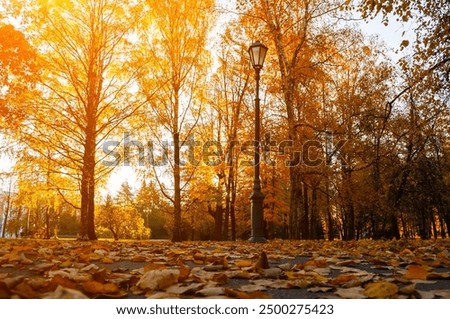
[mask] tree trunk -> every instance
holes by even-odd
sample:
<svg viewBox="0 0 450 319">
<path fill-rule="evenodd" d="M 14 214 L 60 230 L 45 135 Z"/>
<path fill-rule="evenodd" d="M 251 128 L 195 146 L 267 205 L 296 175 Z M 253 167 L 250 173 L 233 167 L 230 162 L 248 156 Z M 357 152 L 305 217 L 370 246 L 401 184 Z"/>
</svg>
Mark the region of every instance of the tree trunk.
<svg viewBox="0 0 450 319">
<path fill-rule="evenodd" d="M 48 206 L 46 207 L 45 216 L 45 239 L 50 239 L 50 206 Z"/>
<path fill-rule="evenodd" d="M 231 218 L 231 191 L 229 183 L 229 180 L 226 184 L 225 206 L 224 213 L 225 218 L 224 219 L 223 239 L 226 240 L 228 240 L 228 222 Z"/>
<path fill-rule="evenodd" d="M 301 176 L 299 171 L 297 167 L 291 167 L 290 172 L 291 187 L 290 210 L 290 239 L 301 239 L 301 222 L 303 202 L 302 186 L 301 181 Z"/>
<path fill-rule="evenodd" d="M 330 190 L 329 183 L 328 175 L 326 178 L 325 184 L 326 182 L 326 210 L 328 229 L 328 239 L 329 241 L 333 241 L 334 239 L 334 225 L 332 216 L 331 212 L 330 193 L 329 195 Z"/>
<path fill-rule="evenodd" d="M 215 226 L 216 224 L 215 231 L 215 240 L 220 241 L 224 239 L 221 232 L 223 225 L 223 213 L 224 209 L 223 208 L 222 203 L 217 203 L 215 213 Z"/>
<path fill-rule="evenodd" d="M 310 220 L 309 211 L 308 188 L 307 184 L 303 182 L 303 214 L 301 224 L 302 234 L 301 238 L 304 239 L 310 239 Z"/>
<path fill-rule="evenodd" d="M 172 242 L 177 242 L 182 241 L 182 230 L 181 207 L 181 183 L 180 160 L 180 144 L 179 133 L 175 132 L 173 135 L 174 141 L 174 166 L 173 170 L 174 178 L 174 207 L 173 214 L 174 220 L 172 238 Z"/>
<path fill-rule="evenodd" d="M 11 208 L 11 196 L 12 186 L 12 182 L 10 179 L 8 193 L 6 203 L 6 207 L 4 211 L 4 217 L 2 231 L 2 238 L 5 238 L 6 234 L 6 230 L 9 216 Z"/>
<path fill-rule="evenodd" d="M 81 184 L 81 217 L 80 236 L 82 240 L 96 240 L 97 238 L 95 231 L 95 223 L 94 219 L 95 215 L 95 144 L 95 125 L 91 125 L 91 127 L 88 126 L 85 144 L 85 150 L 83 158 L 83 166 Z"/>
<path fill-rule="evenodd" d="M 319 239 L 321 235 L 322 236 L 323 232 L 318 230 L 323 226 L 320 225 L 318 213 L 317 192 L 317 187 L 315 184 L 312 188 L 311 199 L 311 227 L 310 238 L 313 239 Z"/>
<path fill-rule="evenodd" d="M 213 240 L 219 241 L 222 240 L 222 230 L 223 224 L 222 226 L 223 216 L 223 206 L 218 204 L 215 210 L 212 209 L 211 204 L 208 204 L 208 211 L 209 215 L 213 217 L 214 221 L 214 229 Z"/>
<path fill-rule="evenodd" d="M 236 236 L 236 222 L 235 205 L 236 201 L 237 183 L 237 178 L 235 175 L 232 180 L 231 193 L 230 211 L 231 223 L 231 231 L 232 235 L 231 239 L 232 241 L 236 241 L 237 237 Z"/>
<path fill-rule="evenodd" d="M 225 241 L 229 239 L 228 235 L 229 235 L 230 215 L 231 215 L 230 208 L 229 198 L 226 198 L 226 205 L 224 213 L 220 214 L 222 215 L 221 218 L 223 218 L 223 223 L 221 219 L 221 223 L 222 227 L 221 234 L 222 232 L 221 239 L 221 240 L 225 240 Z M 219 203 L 216 204 L 221 206 L 222 204 L 218 202 Z M 226 197 L 230 196 L 227 193 Z"/>
<path fill-rule="evenodd" d="M 348 209 L 347 224 L 347 236 L 346 240 L 351 240 L 355 239 L 355 210 L 353 202 L 353 201 L 350 197 L 349 201 L 348 205 L 349 205 Z"/>
<path fill-rule="evenodd" d="M 94 19 L 91 26 L 91 37 L 89 45 L 88 54 L 89 68 L 87 74 L 86 115 L 86 125 L 84 131 L 85 135 L 81 183 L 81 220 L 80 235 L 82 240 L 96 240 L 97 238 L 95 231 L 95 177 L 96 155 L 97 121 L 97 112 L 100 101 L 100 93 L 102 89 L 103 77 L 102 71 L 103 63 L 100 53 L 101 49 L 101 34 L 97 34 L 96 30 L 98 21 Z M 95 18 L 100 20 L 100 17 Z"/>
</svg>

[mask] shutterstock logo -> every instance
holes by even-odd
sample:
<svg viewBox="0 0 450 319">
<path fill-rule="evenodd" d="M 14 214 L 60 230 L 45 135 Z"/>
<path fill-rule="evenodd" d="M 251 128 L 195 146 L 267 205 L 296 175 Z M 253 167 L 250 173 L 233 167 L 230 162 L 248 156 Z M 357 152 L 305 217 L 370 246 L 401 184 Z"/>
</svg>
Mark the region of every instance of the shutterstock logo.
<svg viewBox="0 0 450 319">
<path fill-rule="evenodd" d="M 274 164 L 277 160 L 287 167 L 302 165 L 310 167 L 316 167 L 333 164 L 337 160 L 345 162 L 341 152 L 346 144 L 345 140 L 334 141 L 328 136 L 327 140 L 312 139 L 296 145 L 292 140 L 275 141 L 271 139 L 270 134 L 266 134 L 264 140 L 259 143 L 253 140 L 241 141 L 237 140 L 225 142 L 214 140 L 200 141 L 191 136 L 184 140 L 178 141 L 180 156 L 179 166 L 213 166 L 231 164 L 230 157 L 239 155 L 239 166 L 255 166 L 255 153 L 258 152 L 261 161 Z M 158 140 L 145 142 L 134 139 L 127 131 L 121 140 L 106 140 L 102 146 L 103 155 L 102 165 L 113 167 L 121 165 L 126 166 L 133 165 L 162 167 L 168 165 L 173 165 L 174 152 L 176 144 L 174 140 Z"/>
</svg>

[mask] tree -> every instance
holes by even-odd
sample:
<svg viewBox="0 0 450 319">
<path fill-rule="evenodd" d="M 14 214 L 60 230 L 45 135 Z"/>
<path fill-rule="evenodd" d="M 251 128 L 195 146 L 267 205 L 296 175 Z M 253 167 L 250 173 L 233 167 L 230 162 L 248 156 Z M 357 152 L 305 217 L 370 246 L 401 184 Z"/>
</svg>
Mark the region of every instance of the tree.
<svg viewBox="0 0 450 319">
<path fill-rule="evenodd" d="M 378 15 L 382 16 L 385 25 L 389 23 L 389 15 L 393 15 L 397 17 L 397 21 L 407 22 L 411 20 L 414 22 L 414 29 L 416 37 L 412 45 L 414 49 L 414 60 L 409 62 L 403 58 L 402 65 L 405 71 L 409 69 L 413 75 L 413 79 L 405 89 L 400 92 L 399 96 L 403 94 L 410 89 L 422 81 L 433 73 L 438 74 L 433 84 L 433 88 L 439 88 L 449 83 L 450 63 L 450 34 L 448 16 L 450 9 L 450 3 L 445 0 L 425 0 L 421 1 L 395 0 L 383 1 L 361 0 L 357 2 L 356 8 L 361 12 L 363 17 L 367 19 L 371 19 Z M 410 45 L 410 40 L 406 39 L 401 43 L 401 49 Z"/>
<path fill-rule="evenodd" d="M 182 192 L 185 186 L 182 180 L 183 176 L 182 148 L 187 145 L 189 138 L 199 119 L 200 110 L 204 102 L 206 73 L 209 60 L 205 50 L 214 15 L 214 1 L 210 0 L 195 1 L 189 0 L 152 1 L 147 1 L 149 12 L 147 20 L 148 26 L 141 34 L 145 45 L 142 49 L 147 58 L 148 76 L 140 79 L 141 90 L 145 96 L 155 87 L 160 88 L 157 96 L 150 101 L 151 113 L 146 115 L 150 118 L 156 118 L 161 127 L 157 128 L 152 131 L 163 136 L 169 135 L 173 142 L 173 149 L 169 160 L 171 173 L 173 179 L 171 187 L 173 191 L 168 191 L 166 185 L 159 181 L 163 194 L 173 203 L 173 216 L 172 241 L 179 241 L 183 239 L 182 228 Z M 191 177 L 186 175 L 185 185 Z"/>
<path fill-rule="evenodd" d="M 405 39 L 401 45 L 401 50 L 408 46 L 412 47 L 413 59 L 406 57 L 400 61 L 403 73 L 404 86 L 398 88 L 398 93 L 388 104 L 389 108 L 394 109 L 394 103 L 400 104 L 400 108 L 408 109 L 408 114 L 398 117 L 397 121 L 407 133 L 396 132 L 400 139 L 399 150 L 403 155 L 403 159 L 398 159 L 398 164 L 392 175 L 390 194 L 391 205 L 397 210 L 416 211 L 412 215 L 422 221 L 418 231 L 423 239 L 430 236 L 428 220 L 434 222 L 433 214 L 437 211 L 442 221 L 448 213 L 442 204 L 445 192 L 442 188 L 435 185 L 442 185 L 442 166 L 440 158 L 444 152 L 441 145 L 448 143 L 448 134 L 444 134 L 449 118 L 448 112 L 450 91 L 448 90 L 450 69 L 450 33 L 448 15 L 450 8 L 450 3 L 444 0 L 432 1 L 409 1 L 405 0 L 393 1 L 370 1 L 362 0 L 357 3 L 356 7 L 367 20 L 377 16 L 381 16 L 385 24 L 389 24 L 391 15 L 396 17 L 397 21 L 405 22 L 412 21 L 415 35 L 415 39 Z M 401 214 L 404 232 L 411 233 L 405 221 L 405 216 Z M 429 201 L 428 193 L 430 189 L 434 189 L 434 200 Z M 420 194 L 411 191 L 411 182 L 415 184 Z M 430 174 L 426 178 L 423 173 L 424 166 L 430 170 Z M 441 230 L 446 222 L 441 222 Z M 433 183 L 429 180 L 433 176 Z"/>
<path fill-rule="evenodd" d="M 236 201 L 238 184 L 239 164 L 239 154 L 244 142 L 252 139 L 245 139 L 245 129 L 250 127 L 249 122 L 250 116 L 246 116 L 248 111 L 250 74 L 254 71 L 249 68 L 247 46 L 240 27 L 235 21 L 226 28 L 220 38 L 222 45 L 219 49 L 219 67 L 212 78 L 213 90 L 213 98 L 211 102 L 211 115 L 206 119 L 213 131 L 209 133 L 213 141 L 217 141 L 220 146 L 220 164 L 210 168 L 216 169 L 218 198 L 212 213 L 216 222 L 216 228 L 215 235 L 220 239 L 229 240 L 229 230 L 231 230 L 231 240 L 236 240 Z"/>
<path fill-rule="evenodd" d="M 272 91 L 277 93 L 284 106 L 287 119 L 287 138 L 292 156 L 289 166 L 290 186 L 290 238 L 309 238 L 310 208 L 308 204 L 311 190 L 306 179 L 307 173 L 310 169 L 303 161 L 301 154 L 303 146 L 313 139 L 317 132 L 315 124 L 319 100 L 311 97 L 311 92 L 317 92 L 317 83 L 322 83 L 321 78 L 326 77 L 324 69 L 326 65 L 334 62 L 334 58 L 345 48 L 338 43 L 346 36 L 339 27 L 332 15 L 339 9 L 342 4 L 338 1 L 294 0 L 264 1 L 242 0 L 237 3 L 242 15 L 241 24 L 246 25 L 257 25 L 256 32 L 249 32 L 250 37 L 260 37 L 273 47 L 276 58 L 274 62 L 278 72 L 274 78 Z"/>
<path fill-rule="evenodd" d="M 108 194 L 104 203 L 100 207 L 99 213 L 96 219 L 98 224 L 99 231 L 102 233 L 102 229 L 107 229 L 112 235 L 115 240 L 122 238 L 137 239 L 145 239 L 150 238 L 151 233 L 150 228 L 146 227 L 144 219 L 138 211 L 135 200 L 135 196 L 127 182 L 123 183 L 118 193 L 114 198 Z"/>
<path fill-rule="evenodd" d="M 147 182 L 145 178 L 135 196 L 136 208 L 144 220 L 145 222 L 145 227 L 151 229 L 152 238 L 159 239 L 166 239 L 169 237 L 168 232 L 167 221 L 170 210 L 169 204 L 161 194 L 156 183 L 152 180 Z"/>
<path fill-rule="evenodd" d="M 131 51 L 132 44 L 129 38 L 144 13 L 141 6 L 132 1 L 123 2 L 119 4 L 111 0 L 97 1 L 86 0 L 80 1 L 25 1 L 19 7 L 7 3 L 3 6 L 10 9 L 26 23 L 34 44 L 38 48 L 40 61 L 43 69 L 40 81 L 41 93 L 33 102 L 40 107 L 28 114 L 27 124 L 20 133 L 23 142 L 36 152 L 53 163 L 53 173 L 68 176 L 75 180 L 79 185 L 80 203 L 70 203 L 81 210 L 80 238 L 85 239 L 96 239 L 94 220 L 96 186 L 112 167 L 98 165 L 103 158 L 98 156 L 98 150 L 104 140 L 114 132 L 124 120 L 134 114 L 144 103 L 133 98 L 131 87 L 137 71 L 127 63 L 126 53 Z"/>
<path fill-rule="evenodd" d="M 10 173 L 2 173 L 0 176 L 0 181 L 7 186 L 6 191 L 1 193 L 1 202 L 0 200 L 1 208 L 1 213 L 0 217 L 2 222 L 1 229 L 1 237 L 5 239 L 8 224 L 13 206 L 13 200 L 15 196 L 13 186 L 14 188 L 14 176 Z"/>
</svg>

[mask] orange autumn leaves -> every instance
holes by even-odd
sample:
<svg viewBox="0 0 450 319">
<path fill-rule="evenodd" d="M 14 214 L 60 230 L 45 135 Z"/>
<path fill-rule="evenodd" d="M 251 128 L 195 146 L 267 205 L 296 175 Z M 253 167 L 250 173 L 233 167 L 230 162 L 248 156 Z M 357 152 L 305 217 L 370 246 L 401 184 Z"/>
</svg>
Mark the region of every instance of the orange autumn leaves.
<svg viewBox="0 0 450 319">
<path fill-rule="evenodd" d="M 38 77 L 38 67 L 36 61 L 36 53 L 33 47 L 27 41 L 23 33 L 17 30 L 11 25 L 4 25 L 0 23 L 0 118 L 0 127 L 4 124 L 8 127 L 16 127 L 24 118 L 26 114 L 24 108 L 27 103 L 23 103 L 25 97 L 32 89 Z"/>
<path fill-rule="evenodd" d="M 305 294 L 311 298 L 331 297 L 340 298 L 450 298 L 450 289 L 441 289 L 450 283 L 450 244 L 449 240 L 425 241 L 361 241 L 357 242 L 291 241 L 273 241 L 259 245 L 243 242 L 200 242 L 174 243 L 166 241 L 87 242 L 71 241 L 0 240 L 0 298 L 226 298 L 281 298 L 286 295 Z"/>
</svg>

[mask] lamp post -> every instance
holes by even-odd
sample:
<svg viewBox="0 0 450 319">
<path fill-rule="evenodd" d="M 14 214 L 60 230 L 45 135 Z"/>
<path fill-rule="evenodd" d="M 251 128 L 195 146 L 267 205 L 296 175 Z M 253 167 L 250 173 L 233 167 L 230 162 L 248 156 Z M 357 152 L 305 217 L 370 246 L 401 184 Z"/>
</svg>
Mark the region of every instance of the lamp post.
<svg viewBox="0 0 450 319">
<path fill-rule="evenodd" d="M 255 242 L 265 242 L 266 240 L 264 234 L 264 216 L 263 207 L 264 195 L 261 191 L 260 172 L 260 109 L 259 88 L 260 72 L 263 67 L 266 54 L 268 49 L 265 45 L 258 41 L 257 41 L 251 45 L 248 50 L 251 63 L 255 71 L 256 88 L 255 107 L 255 127 L 254 156 L 254 171 L 253 190 L 250 197 L 251 201 L 251 237 L 248 241 Z"/>
</svg>

